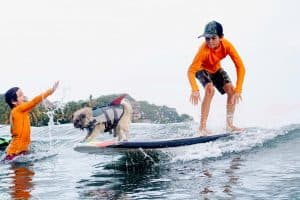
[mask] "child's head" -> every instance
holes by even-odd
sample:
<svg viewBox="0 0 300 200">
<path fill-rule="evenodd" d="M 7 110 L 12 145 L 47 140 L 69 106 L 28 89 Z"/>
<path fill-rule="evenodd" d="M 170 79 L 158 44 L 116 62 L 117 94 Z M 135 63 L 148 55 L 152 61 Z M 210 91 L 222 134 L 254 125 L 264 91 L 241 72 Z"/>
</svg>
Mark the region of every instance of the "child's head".
<svg viewBox="0 0 300 200">
<path fill-rule="evenodd" d="M 25 101 L 25 97 L 22 90 L 18 87 L 14 87 L 10 89 L 5 93 L 5 100 L 7 104 L 8 104 L 10 108 L 12 108 L 19 104 L 24 102 Z"/>
<path fill-rule="evenodd" d="M 214 49 L 218 48 L 219 47 L 221 38 L 224 36 L 223 31 L 222 25 L 219 23 L 215 21 L 211 21 L 205 26 L 204 33 L 198 37 L 205 37 L 206 42 L 209 48 Z"/>
</svg>

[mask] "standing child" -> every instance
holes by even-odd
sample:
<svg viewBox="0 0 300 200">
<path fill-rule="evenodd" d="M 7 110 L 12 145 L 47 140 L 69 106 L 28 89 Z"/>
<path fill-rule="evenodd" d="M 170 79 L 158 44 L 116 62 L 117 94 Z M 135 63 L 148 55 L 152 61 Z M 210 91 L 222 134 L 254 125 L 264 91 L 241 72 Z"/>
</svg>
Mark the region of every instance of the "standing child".
<svg viewBox="0 0 300 200">
<path fill-rule="evenodd" d="M 30 101 L 26 102 L 24 94 L 22 90 L 18 87 L 14 87 L 8 90 L 5 94 L 5 100 L 11 109 L 10 118 L 11 131 L 12 139 L 10 143 L 6 149 L 6 153 L 5 160 L 12 160 L 14 157 L 28 152 L 30 143 L 31 142 L 30 137 L 30 123 L 29 112 L 37 105 L 42 101 L 55 92 L 59 84 L 58 81 L 54 83 L 53 87 L 49 89 L 43 93 L 37 96 Z"/>
<path fill-rule="evenodd" d="M 227 93 L 227 113 L 226 115 L 227 131 L 240 131 L 243 130 L 233 125 L 233 117 L 235 109 L 235 105 L 241 100 L 241 96 L 245 70 L 243 62 L 235 48 L 228 40 L 223 37 L 223 28 L 221 24 L 215 21 L 211 21 L 205 26 L 204 33 L 198 37 L 205 37 L 205 42 L 200 47 L 193 61 L 188 70 L 188 77 L 192 91 L 190 98 L 191 104 L 197 105 L 200 100 L 200 95 L 197 83 L 196 82 L 196 78 L 198 79 L 204 88 L 205 92 L 201 107 L 201 115 L 199 131 L 200 131 L 200 135 L 206 135 L 211 133 L 207 129 L 206 125 L 211 103 L 214 93 L 215 87 L 222 95 Z M 228 75 L 221 66 L 220 61 L 226 57 L 228 54 L 236 67 L 237 80 L 234 88 Z"/>
</svg>

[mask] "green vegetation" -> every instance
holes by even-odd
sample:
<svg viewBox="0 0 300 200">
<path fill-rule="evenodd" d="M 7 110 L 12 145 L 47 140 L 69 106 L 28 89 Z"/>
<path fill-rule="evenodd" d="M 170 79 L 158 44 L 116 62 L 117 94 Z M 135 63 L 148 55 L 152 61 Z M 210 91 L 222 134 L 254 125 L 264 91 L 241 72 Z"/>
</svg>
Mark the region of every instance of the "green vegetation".
<svg viewBox="0 0 300 200">
<path fill-rule="evenodd" d="M 62 108 L 56 109 L 58 108 L 48 109 L 46 108 L 43 103 L 36 107 L 30 114 L 31 122 L 32 126 L 43 126 L 48 125 L 49 119 L 48 113 L 53 113 L 54 122 L 61 124 L 70 123 L 72 115 L 75 111 L 83 107 L 87 106 L 94 107 L 98 107 L 107 105 L 115 98 L 120 95 L 112 94 L 114 95 L 107 95 L 94 99 L 90 96 L 88 100 L 71 101 L 66 103 Z M 159 106 L 152 104 L 150 104 L 146 101 L 137 101 L 128 95 L 126 98 L 131 102 L 133 109 L 133 122 L 163 123 L 174 123 L 179 122 L 190 121 L 194 119 L 186 114 L 179 115 L 175 108 L 171 108 L 166 106 Z M 4 96 L 0 94 L 0 124 L 9 124 L 9 115 L 10 109 L 4 100 Z"/>
<path fill-rule="evenodd" d="M 189 121 L 193 120 L 192 117 L 187 115 L 188 114 L 178 115 L 178 114 L 175 108 L 171 108 L 166 106 L 159 106 L 152 104 L 150 104 L 146 101 L 139 101 L 138 104 L 139 104 L 140 112 L 140 119 L 137 121 L 143 121 L 153 123 L 173 123 L 178 122 Z"/>
<path fill-rule="evenodd" d="M 0 114 L 1 112 L 0 119 L 0 124 L 8 124 L 9 122 L 9 115 L 10 109 L 8 105 L 6 104 L 5 100 L 4 95 L 0 95 Z"/>
</svg>

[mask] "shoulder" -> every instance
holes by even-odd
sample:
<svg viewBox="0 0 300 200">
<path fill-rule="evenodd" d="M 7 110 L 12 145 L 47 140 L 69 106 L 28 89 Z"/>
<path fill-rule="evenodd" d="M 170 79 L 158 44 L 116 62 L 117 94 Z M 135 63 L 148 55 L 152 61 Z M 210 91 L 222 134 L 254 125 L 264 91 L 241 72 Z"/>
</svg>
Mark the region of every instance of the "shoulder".
<svg viewBox="0 0 300 200">
<path fill-rule="evenodd" d="M 17 111 L 17 107 L 19 106 L 12 108 L 10 114 L 12 115 Z"/>
<path fill-rule="evenodd" d="M 207 54 L 208 51 L 209 53 L 209 49 L 206 43 L 207 42 L 203 42 L 200 46 L 198 50 L 198 54 L 203 54 L 203 55 Z"/>
<path fill-rule="evenodd" d="M 221 41 L 224 46 L 227 47 L 232 47 L 233 46 L 231 42 L 227 39 L 223 37 Z"/>
<path fill-rule="evenodd" d="M 202 42 L 199 48 L 200 49 L 208 49 L 208 47 L 206 43 L 207 42 Z"/>
<path fill-rule="evenodd" d="M 230 52 L 235 51 L 235 47 L 234 46 L 228 39 L 224 38 L 222 38 L 221 42 L 224 48 L 224 50 L 225 48 L 227 52 Z"/>
<path fill-rule="evenodd" d="M 16 115 L 16 114 L 21 112 L 22 105 L 22 104 L 15 107 L 11 110 L 11 114 L 12 116 Z"/>
</svg>

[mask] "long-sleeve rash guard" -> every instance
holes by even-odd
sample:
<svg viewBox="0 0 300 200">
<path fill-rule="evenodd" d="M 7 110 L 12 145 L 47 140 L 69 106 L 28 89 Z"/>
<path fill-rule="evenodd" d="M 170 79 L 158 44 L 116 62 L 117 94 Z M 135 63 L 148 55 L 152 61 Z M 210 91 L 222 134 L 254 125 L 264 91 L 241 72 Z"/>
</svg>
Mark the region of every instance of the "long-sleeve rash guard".
<svg viewBox="0 0 300 200">
<path fill-rule="evenodd" d="M 13 108 L 10 115 L 11 131 L 12 139 L 6 150 L 6 154 L 9 155 L 16 155 L 22 152 L 27 151 L 28 151 L 30 143 L 30 123 L 29 112 L 38 104 L 44 99 L 48 97 L 49 95 L 53 93 L 53 89 L 50 89 L 45 92 L 37 96 L 30 101 L 21 104 Z"/>
<path fill-rule="evenodd" d="M 195 91 L 199 90 L 196 80 L 195 74 L 199 71 L 204 69 L 210 73 L 214 73 L 218 71 L 221 67 L 220 61 L 228 55 L 229 55 L 234 63 L 236 68 L 237 78 L 236 83 L 235 92 L 242 93 L 242 88 L 245 72 L 245 68 L 241 58 L 234 47 L 229 41 L 224 38 L 220 39 L 220 46 L 216 49 L 210 49 L 205 42 L 201 45 L 193 61 L 188 70 L 188 77 L 192 90 Z"/>
</svg>

